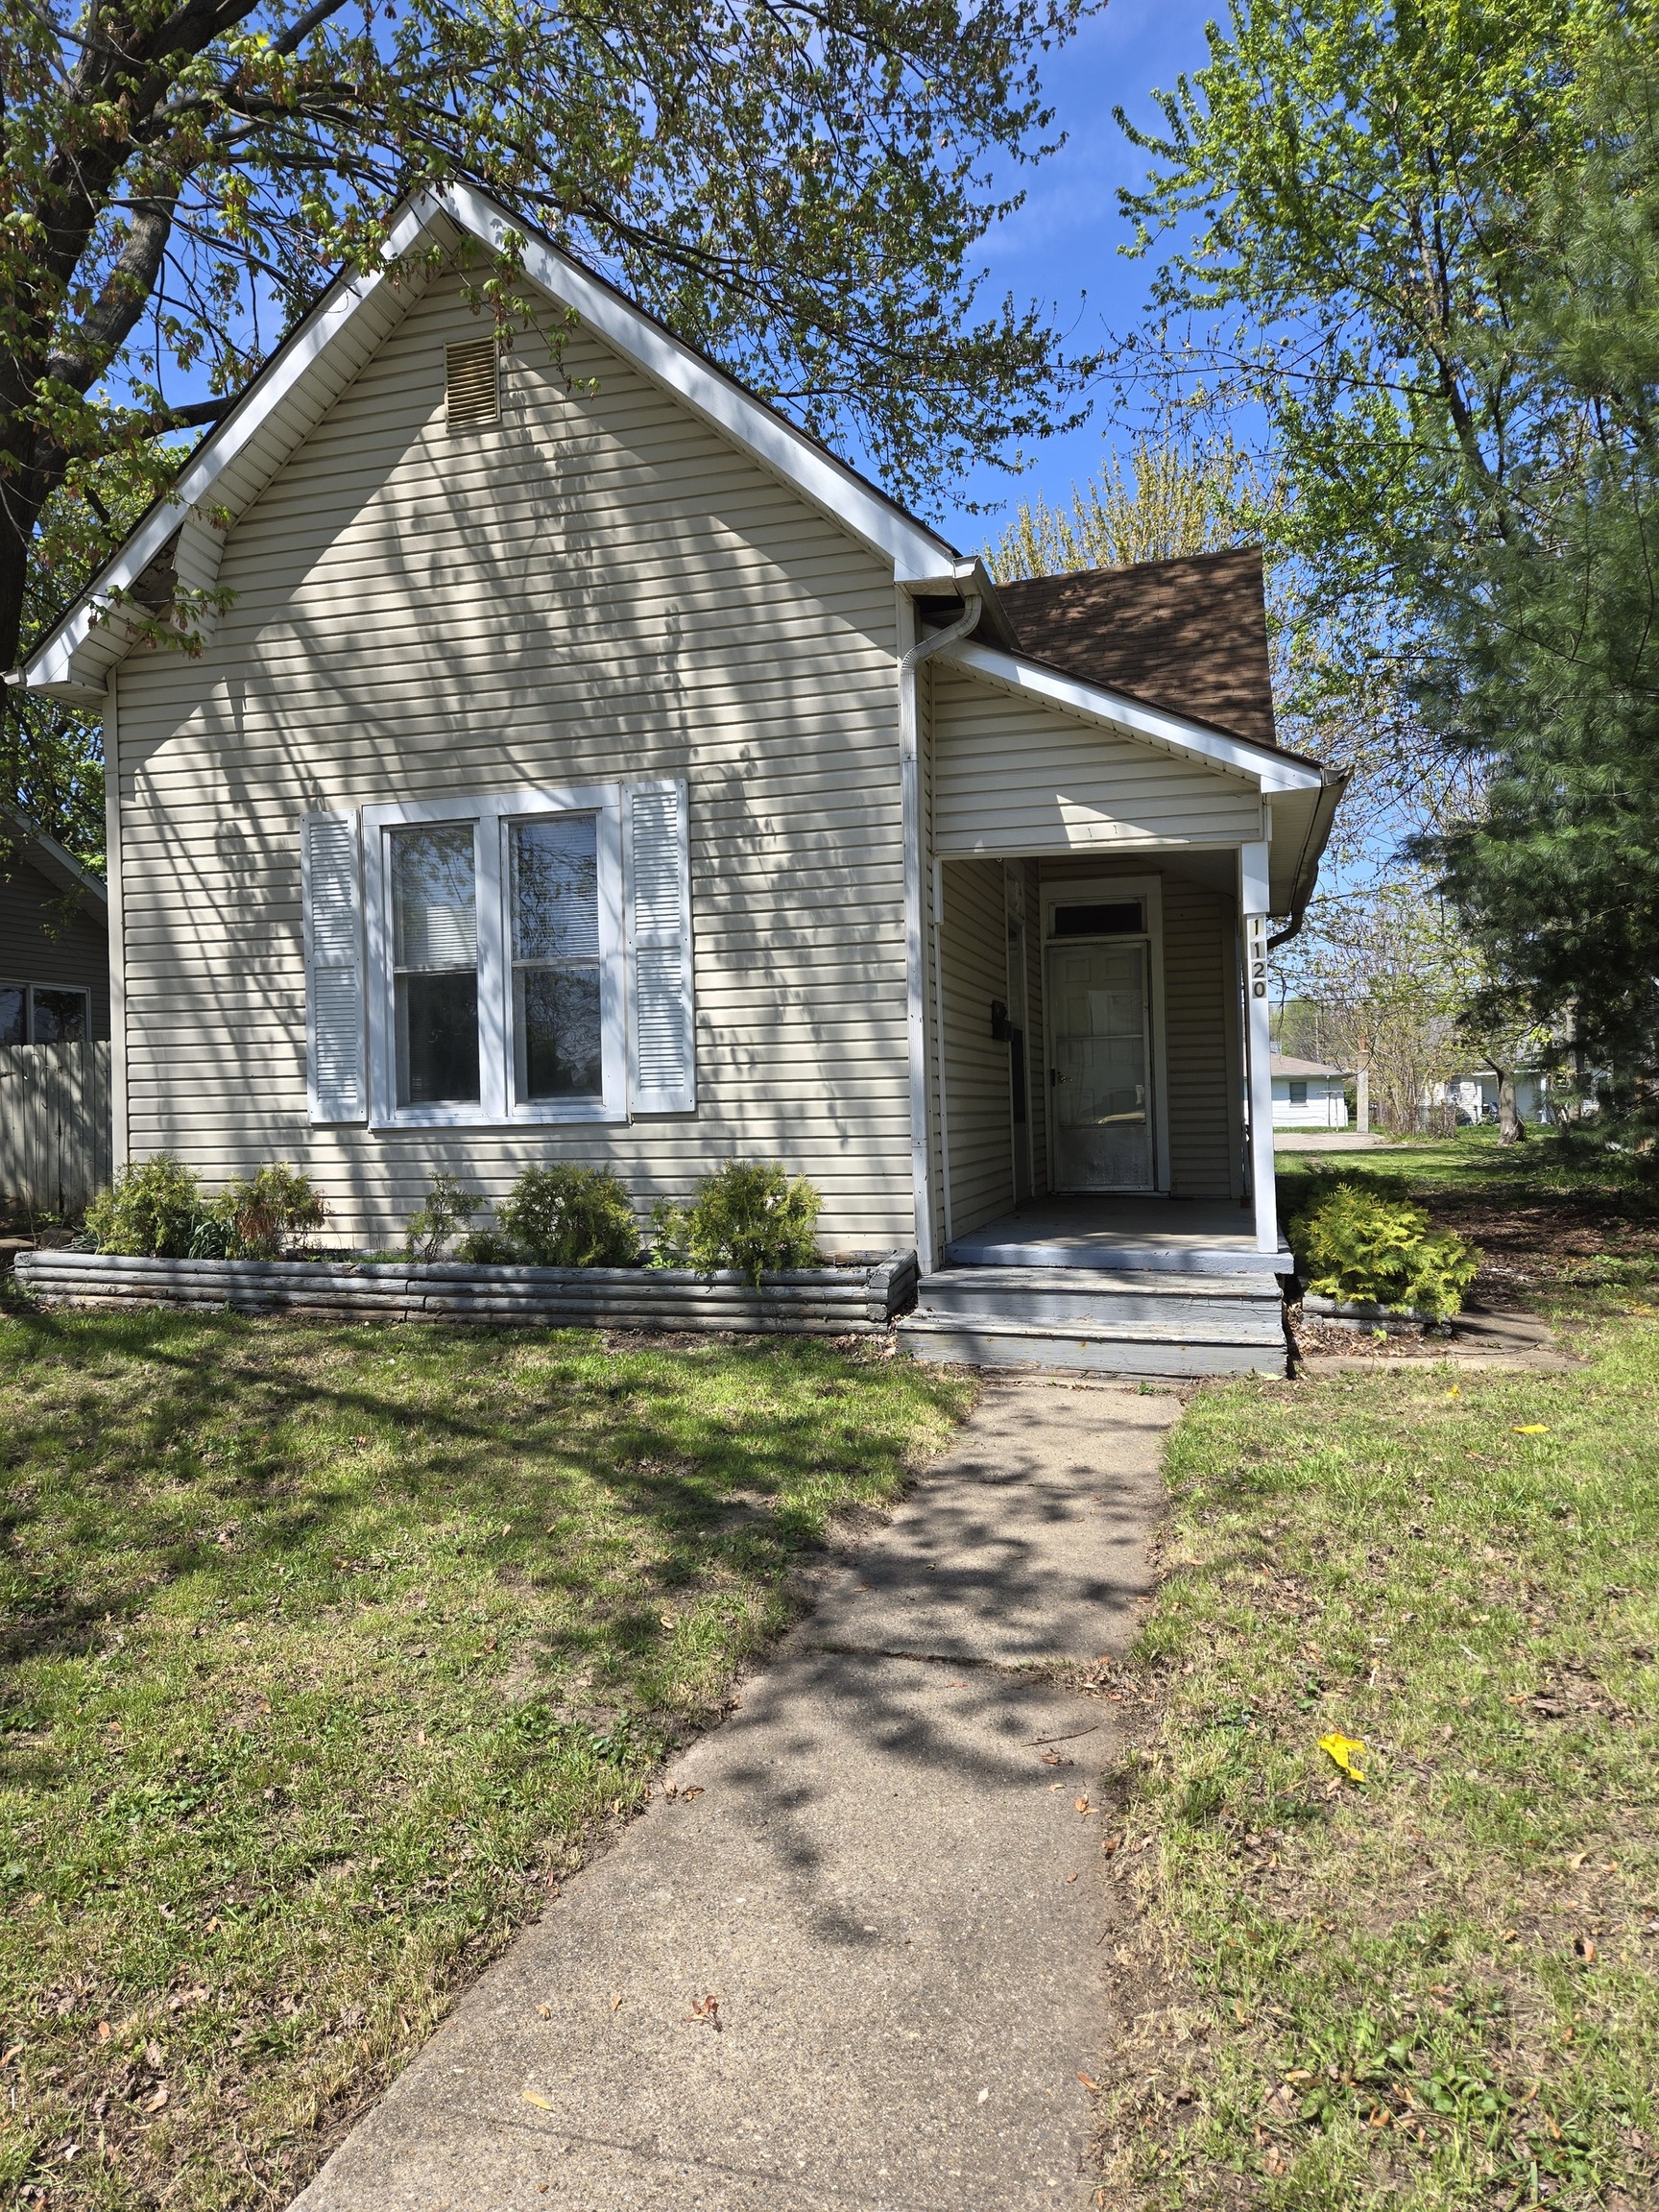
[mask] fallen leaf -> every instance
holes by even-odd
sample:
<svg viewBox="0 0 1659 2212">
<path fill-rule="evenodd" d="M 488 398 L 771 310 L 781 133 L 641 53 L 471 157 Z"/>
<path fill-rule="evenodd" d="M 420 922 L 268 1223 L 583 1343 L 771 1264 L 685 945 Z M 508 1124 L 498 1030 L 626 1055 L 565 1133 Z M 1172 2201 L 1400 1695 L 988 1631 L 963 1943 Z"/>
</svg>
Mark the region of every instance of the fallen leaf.
<svg viewBox="0 0 1659 2212">
<path fill-rule="evenodd" d="M 1074 1884 L 1079 1880 L 1079 1871 L 1073 1871 L 1065 1878 L 1068 1885 Z"/>
<path fill-rule="evenodd" d="M 538 2005 L 538 2012 L 540 2017 L 544 2020 L 551 2020 L 551 2008 L 545 2004 Z"/>
<path fill-rule="evenodd" d="M 614 1994 L 611 2002 L 611 2010 L 613 2015 L 623 2003 L 623 1994 L 619 1992 Z"/>
<path fill-rule="evenodd" d="M 680 1795 L 683 1800 L 689 1800 L 704 1793 L 704 1786 L 682 1786 Z"/>
<path fill-rule="evenodd" d="M 1575 1939 L 1575 1953 L 1587 1963 L 1594 1962 L 1597 1956 L 1597 1946 L 1592 1938 L 1582 1936 Z"/>
<path fill-rule="evenodd" d="M 163 2054 L 159 2045 L 152 2040 L 146 2045 L 145 2057 L 147 2064 L 154 2070 L 158 2072 L 163 2064 Z"/>
<path fill-rule="evenodd" d="M 719 2000 L 715 1994 L 710 1993 L 700 1999 L 693 1998 L 688 2020 L 705 2022 L 718 2032 L 723 2027 L 719 2017 Z"/>
<path fill-rule="evenodd" d="M 1542 1424 L 1527 1424 L 1514 1426 L 1513 1432 L 1526 1435 L 1544 1433 L 1549 1432 L 1548 1425 Z"/>
<path fill-rule="evenodd" d="M 1331 1731 L 1319 1739 L 1319 1747 L 1327 1753 L 1345 1775 L 1355 1782 L 1363 1782 L 1365 1778 L 1364 1770 L 1358 1763 L 1358 1757 L 1365 1751 L 1364 1740 L 1351 1738 L 1338 1731 Z"/>
<path fill-rule="evenodd" d="M 550 2101 L 538 2092 L 527 2090 L 522 2093 L 523 2101 L 539 2108 L 550 2111 L 554 2108 Z"/>
<path fill-rule="evenodd" d="M 1075 2076 L 1080 2083 L 1092 2093 L 1099 2094 L 1099 2085 L 1091 2076 L 1079 2070 Z"/>
<path fill-rule="evenodd" d="M 9 2066 L 23 2051 L 24 2045 L 20 2042 L 11 2045 L 0 2056 L 0 2067 Z M 108 2023 L 102 2025 L 101 2033 L 108 2033 Z"/>
<path fill-rule="evenodd" d="M 1087 1796 L 1080 1796 L 1075 1801 L 1073 1810 L 1082 1815 L 1089 1815 L 1093 1809 Z"/>
<path fill-rule="evenodd" d="M 989 2088 L 982 2086 L 977 2094 L 976 2103 L 981 2104 L 987 2102 L 990 2094 Z"/>
<path fill-rule="evenodd" d="M 664 1629 L 673 1630 L 675 1623 L 673 1617 L 666 1615 L 660 1617 L 660 1623 Z"/>
<path fill-rule="evenodd" d="M 156 2114 L 164 2108 L 169 2099 L 169 2091 L 167 2085 L 163 2082 L 150 2098 L 144 2101 L 141 2109 L 148 2114 Z"/>
<path fill-rule="evenodd" d="M 100 2041 L 108 2040 L 112 2032 L 108 2020 L 100 2020 L 97 2025 L 97 2036 Z M 14 2054 L 7 2053 L 7 2060 Z"/>
</svg>

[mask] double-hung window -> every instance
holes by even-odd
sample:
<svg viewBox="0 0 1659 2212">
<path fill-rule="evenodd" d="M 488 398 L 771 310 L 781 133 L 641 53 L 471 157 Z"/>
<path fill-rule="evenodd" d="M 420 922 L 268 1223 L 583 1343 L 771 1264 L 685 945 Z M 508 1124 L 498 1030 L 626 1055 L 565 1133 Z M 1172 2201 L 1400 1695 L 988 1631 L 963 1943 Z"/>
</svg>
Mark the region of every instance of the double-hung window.
<svg viewBox="0 0 1659 2212">
<path fill-rule="evenodd" d="M 302 837 L 311 1119 L 386 1127 L 613 1120 L 639 1112 L 684 1112 L 695 1107 L 685 785 L 659 781 L 389 805 L 307 817 Z"/>
</svg>

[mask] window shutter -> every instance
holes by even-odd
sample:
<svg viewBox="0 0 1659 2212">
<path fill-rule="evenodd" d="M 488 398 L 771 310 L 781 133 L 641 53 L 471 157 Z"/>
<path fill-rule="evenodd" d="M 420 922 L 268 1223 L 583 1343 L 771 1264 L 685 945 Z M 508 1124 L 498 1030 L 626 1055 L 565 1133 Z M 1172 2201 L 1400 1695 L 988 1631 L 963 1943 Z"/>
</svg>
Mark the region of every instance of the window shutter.
<svg viewBox="0 0 1659 2212">
<path fill-rule="evenodd" d="M 626 793 L 627 944 L 629 967 L 629 1068 L 631 1111 L 642 1114 L 690 1111 L 695 1108 L 694 1027 L 687 792 L 683 781 L 628 786 Z"/>
<path fill-rule="evenodd" d="M 302 833 L 302 887 L 307 995 L 307 1080 L 309 1119 L 317 1124 L 365 1121 L 367 1115 L 362 934 L 362 896 L 357 820 L 352 812 L 306 814 Z"/>
</svg>

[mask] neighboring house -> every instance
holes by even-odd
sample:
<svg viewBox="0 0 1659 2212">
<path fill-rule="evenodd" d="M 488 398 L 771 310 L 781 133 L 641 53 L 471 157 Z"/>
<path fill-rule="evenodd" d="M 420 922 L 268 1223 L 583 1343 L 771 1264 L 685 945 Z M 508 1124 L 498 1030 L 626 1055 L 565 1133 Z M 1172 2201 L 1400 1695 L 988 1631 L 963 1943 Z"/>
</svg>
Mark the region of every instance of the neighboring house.
<svg viewBox="0 0 1659 2212">
<path fill-rule="evenodd" d="M 110 1014 L 108 899 L 105 885 L 60 844 L 24 817 L 0 811 L 0 1046 L 108 1038 Z"/>
<path fill-rule="evenodd" d="M 212 1179 L 284 1157 L 318 1180 L 341 1227 L 379 1240 L 400 1229 L 439 1167 L 499 1199 L 524 1164 L 564 1158 L 613 1166 L 643 1207 L 733 1158 L 776 1158 L 820 1186 L 823 1247 L 838 1256 L 916 1245 L 926 1265 L 1025 1199 L 1059 1193 L 1202 1202 L 1166 1211 L 1192 1250 L 1286 1266 L 1273 1210 L 1267 1029 L 1267 917 L 1299 914 L 1310 892 L 1341 782 L 1275 742 L 1259 558 L 1246 552 L 995 588 L 982 569 L 543 238 L 528 237 L 524 283 L 569 341 L 560 363 L 533 330 L 499 350 L 445 251 L 523 228 L 464 187 L 409 206 L 395 234 L 399 278 L 342 279 L 307 317 L 26 670 L 32 687 L 102 711 L 110 781 L 118 1150 L 172 1148 Z M 191 655 L 141 639 L 123 592 L 167 578 L 226 599 Z"/>
<path fill-rule="evenodd" d="M 1499 1120 L 1499 1076 L 1489 1070 L 1475 1070 L 1428 1088 L 1424 1100 L 1425 1111 L 1450 1104 L 1458 1119 L 1473 1123 Z M 1550 1118 L 1547 1078 L 1535 1072 L 1517 1074 L 1514 1079 L 1517 1115 L 1524 1121 L 1544 1122 Z"/>
<path fill-rule="evenodd" d="M 1271 1058 L 1273 1125 L 1280 1129 L 1345 1130 L 1350 1126 L 1345 1090 L 1347 1071 L 1324 1064 L 1274 1053 Z"/>
</svg>

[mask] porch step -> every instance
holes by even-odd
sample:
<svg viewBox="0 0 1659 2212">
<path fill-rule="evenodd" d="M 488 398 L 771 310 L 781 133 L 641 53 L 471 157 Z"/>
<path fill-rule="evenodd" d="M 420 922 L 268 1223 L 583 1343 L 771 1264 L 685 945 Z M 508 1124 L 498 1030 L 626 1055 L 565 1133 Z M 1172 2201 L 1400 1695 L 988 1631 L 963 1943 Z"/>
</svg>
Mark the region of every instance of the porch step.
<svg viewBox="0 0 1659 2212">
<path fill-rule="evenodd" d="M 899 1324 L 899 1341 L 916 1358 L 995 1366 L 1014 1365 L 1135 1375 L 1215 1375 L 1251 1372 L 1285 1374 L 1286 1355 L 1283 1303 L 1276 1278 L 1260 1272 L 1175 1277 L 1166 1272 L 969 1266 L 944 1268 L 921 1280 L 915 1311 Z"/>
<path fill-rule="evenodd" d="M 1262 1252 L 1232 1242 L 1204 1242 L 1199 1239 L 1138 1242 L 1131 1237 L 1021 1238 L 994 1224 L 987 1230 L 950 1240 L 944 1250 L 948 1266 L 1077 1270 L 1091 1272 L 1167 1272 L 1190 1276 L 1254 1274 L 1272 1285 L 1277 1277 L 1292 1273 L 1295 1262 L 1287 1243 L 1281 1239 L 1277 1252 Z"/>
</svg>

